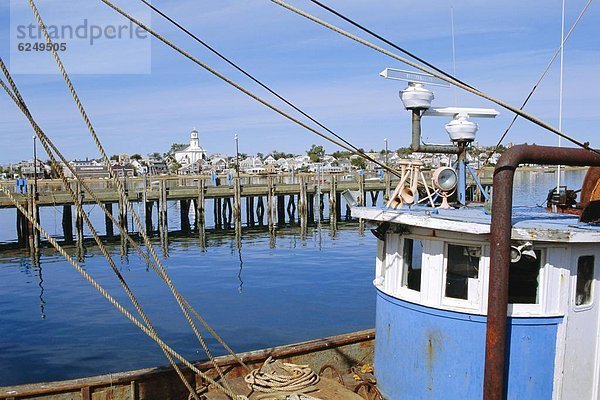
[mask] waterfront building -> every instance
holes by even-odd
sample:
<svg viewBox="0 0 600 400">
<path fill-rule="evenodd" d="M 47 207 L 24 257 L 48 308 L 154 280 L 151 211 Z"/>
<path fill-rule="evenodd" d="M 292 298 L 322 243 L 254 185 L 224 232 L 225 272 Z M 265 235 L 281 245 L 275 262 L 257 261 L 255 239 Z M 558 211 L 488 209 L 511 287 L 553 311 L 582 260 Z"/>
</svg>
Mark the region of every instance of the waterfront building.
<svg viewBox="0 0 600 400">
<path fill-rule="evenodd" d="M 277 163 L 277 160 L 271 155 L 270 155 L 263 160 L 263 164 L 266 166 L 267 165 L 273 165 Z M 284 158 L 283 160 L 285 160 Z"/>
<path fill-rule="evenodd" d="M 264 172 L 264 165 L 262 160 L 258 157 L 247 157 L 247 158 L 239 162 L 240 170 L 245 172 L 252 173 L 257 173 Z M 254 172 L 250 172 L 251 169 Z"/>
<path fill-rule="evenodd" d="M 174 156 L 177 163 L 179 163 L 182 167 L 186 167 L 199 161 L 207 158 L 206 150 L 199 145 L 199 135 L 197 130 L 193 129 L 190 134 L 190 143 L 187 147 L 182 150 L 175 152 Z"/>
<path fill-rule="evenodd" d="M 87 160 L 75 160 L 68 162 L 72 167 L 77 175 L 83 178 L 109 178 L 109 171 L 107 167 L 103 163 L 96 160 Z M 62 168 L 66 176 L 73 178 L 71 172 L 65 167 Z"/>
<path fill-rule="evenodd" d="M 134 177 L 135 175 L 135 168 L 130 164 L 122 165 L 116 164 L 112 166 L 112 167 L 117 177 Z"/>
<path fill-rule="evenodd" d="M 34 160 L 22 161 L 17 165 L 17 169 L 22 177 L 29 178 L 33 178 L 35 174 L 39 178 L 43 178 L 50 175 L 50 168 L 38 159 L 34 165 Z"/>
</svg>

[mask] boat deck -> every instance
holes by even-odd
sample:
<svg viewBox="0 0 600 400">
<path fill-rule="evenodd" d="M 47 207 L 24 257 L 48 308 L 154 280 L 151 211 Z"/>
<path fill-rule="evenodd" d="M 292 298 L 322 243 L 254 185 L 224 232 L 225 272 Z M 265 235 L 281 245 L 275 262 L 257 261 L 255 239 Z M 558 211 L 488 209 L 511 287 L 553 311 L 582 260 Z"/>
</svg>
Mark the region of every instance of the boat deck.
<svg viewBox="0 0 600 400">
<path fill-rule="evenodd" d="M 491 217 L 482 206 L 470 206 L 459 209 L 434 209 L 423 206 L 414 206 L 396 209 L 390 208 L 352 207 L 352 217 L 374 221 L 386 222 L 424 228 L 476 234 L 481 235 L 490 235 Z M 570 214 L 552 213 L 540 207 L 525 207 L 519 206 L 513 208 L 512 221 L 513 227 L 512 236 L 513 240 L 531 240 L 566 243 L 579 242 L 600 242 L 600 226 L 593 225 L 579 222 L 578 217 Z"/>
<path fill-rule="evenodd" d="M 316 387 L 318 390 L 307 394 L 313 397 L 323 400 L 364 400 L 361 396 L 353 392 L 340 384 L 337 380 L 322 377 Z M 240 394 L 246 395 L 250 400 L 259 399 L 265 395 L 265 393 L 257 392 L 252 392 L 247 386 L 242 377 L 234 380 L 230 381 L 233 390 Z M 224 394 L 220 392 L 210 392 L 205 395 L 207 400 L 229 400 L 229 398 Z"/>
</svg>

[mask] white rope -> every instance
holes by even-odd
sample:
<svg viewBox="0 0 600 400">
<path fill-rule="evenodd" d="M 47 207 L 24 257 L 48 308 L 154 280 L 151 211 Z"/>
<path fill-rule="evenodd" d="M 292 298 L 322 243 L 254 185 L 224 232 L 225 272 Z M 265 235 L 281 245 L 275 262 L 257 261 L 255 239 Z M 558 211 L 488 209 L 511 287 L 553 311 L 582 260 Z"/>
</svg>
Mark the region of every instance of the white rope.
<svg viewBox="0 0 600 400">
<path fill-rule="evenodd" d="M 319 382 L 320 378 L 308 365 L 300 365 L 282 362 L 269 357 L 260 368 L 253 370 L 245 377 L 245 381 L 251 390 L 266 393 L 275 393 L 288 392 L 287 395 L 296 392 L 303 392 L 315 390 L 314 386 Z"/>
</svg>

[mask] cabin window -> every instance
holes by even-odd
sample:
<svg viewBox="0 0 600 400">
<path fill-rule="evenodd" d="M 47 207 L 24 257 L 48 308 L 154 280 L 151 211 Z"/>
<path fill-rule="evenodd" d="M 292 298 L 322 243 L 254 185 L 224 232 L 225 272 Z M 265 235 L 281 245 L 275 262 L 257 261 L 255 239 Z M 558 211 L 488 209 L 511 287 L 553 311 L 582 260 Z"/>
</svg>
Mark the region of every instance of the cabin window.
<svg viewBox="0 0 600 400">
<path fill-rule="evenodd" d="M 448 244 L 447 261 L 445 296 L 451 298 L 469 300 L 469 286 L 478 280 L 479 265 L 481 254 L 481 247 Z"/>
<path fill-rule="evenodd" d="M 420 292 L 421 282 L 422 260 L 423 248 L 422 240 L 410 239 L 405 238 L 403 245 L 403 259 L 402 286 Z"/>
<path fill-rule="evenodd" d="M 511 264 L 509 275 L 509 303 L 516 304 L 539 304 L 539 279 L 541 264 L 541 251 L 535 250 L 536 258 L 532 257 L 522 256 L 519 261 Z"/>
<path fill-rule="evenodd" d="M 576 283 L 576 292 L 575 305 L 578 306 L 590 304 L 592 301 L 592 291 L 594 276 L 594 256 L 583 256 L 578 258 L 578 263 Z"/>
</svg>

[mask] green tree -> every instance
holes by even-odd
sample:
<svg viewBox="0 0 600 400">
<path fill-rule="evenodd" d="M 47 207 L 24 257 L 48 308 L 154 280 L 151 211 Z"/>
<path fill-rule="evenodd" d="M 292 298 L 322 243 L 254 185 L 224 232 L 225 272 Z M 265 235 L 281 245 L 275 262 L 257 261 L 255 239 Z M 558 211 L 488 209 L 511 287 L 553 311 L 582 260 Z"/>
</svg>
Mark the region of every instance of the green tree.
<svg viewBox="0 0 600 400">
<path fill-rule="evenodd" d="M 409 148 L 405 147 L 401 147 L 396 150 L 396 153 L 401 157 L 405 157 L 412 153 L 412 150 Z"/>
<path fill-rule="evenodd" d="M 310 149 L 306 152 L 312 162 L 317 162 L 325 155 L 325 151 L 323 147 L 324 146 L 318 146 L 314 144 L 313 144 Z"/>
<path fill-rule="evenodd" d="M 110 160 L 117 161 L 118 161 L 119 157 L 118 155 L 111 155 L 110 158 Z"/>
<path fill-rule="evenodd" d="M 340 159 L 345 159 L 349 157 L 350 157 L 351 153 L 347 151 L 336 151 L 331 155 L 335 158 L 339 160 Z"/>
<path fill-rule="evenodd" d="M 135 160 L 142 160 L 142 156 L 141 155 L 136 153 L 137 154 L 133 154 L 130 158 L 130 159 Z"/>
<path fill-rule="evenodd" d="M 150 153 L 148 154 L 149 158 L 155 160 L 160 161 L 162 158 L 161 154 L 158 152 L 153 152 L 155 153 Z"/>
<path fill-rule="evenodd" d="M 352 166 L 356 167 L 358 169 L 366 169 L 366 162 L 364 158 L 360 157 L 355 157 L 350 160 Z"/>
<path fill-rule="evenodd" d="M 277 159 L 284 158 L 290 158 L 294 156 L 293 154 L 282 152 L 275 150 L 273 150 L 270 154 L 273 158 Z"/>
<path fill-rule="evenodd" d="M 169 171 L 173 174 L 177 174 L 178 170 L 183 166 L 181 164 L 177 162 L 173 162 L 169 167 Z"/>
<path fill-rule="evenodd" d="M 187 144 L 175 143 L 173 143 L 168 153 L 169 154 L 173 155 L 178 151 L 180 151 L 184 149 L 188 146 Z"/>
</svg>

